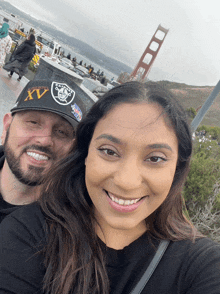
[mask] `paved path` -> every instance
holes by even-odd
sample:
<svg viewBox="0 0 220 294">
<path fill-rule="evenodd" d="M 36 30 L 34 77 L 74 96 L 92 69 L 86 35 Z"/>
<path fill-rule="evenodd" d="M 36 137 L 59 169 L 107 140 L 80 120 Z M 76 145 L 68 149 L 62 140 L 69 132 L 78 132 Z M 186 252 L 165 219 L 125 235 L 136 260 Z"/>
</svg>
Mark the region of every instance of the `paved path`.
<svg viewBox="0 0 220 294">
<path fill-rule="evenodd" d="M 23 77 L 20 82 L 17 81 L 18 75 L 14 73 L 11 79 L 8 76 L 8 72 L 3 69 L 0 69 L 0 136 L 3 128 L 2 123 L 3 117 L 5 113 L 10 112 L 10 110 L 14 105 L 16 101 L 18 96 L 22 90 L 28 82 L 27 78 Z"/>
</svg>

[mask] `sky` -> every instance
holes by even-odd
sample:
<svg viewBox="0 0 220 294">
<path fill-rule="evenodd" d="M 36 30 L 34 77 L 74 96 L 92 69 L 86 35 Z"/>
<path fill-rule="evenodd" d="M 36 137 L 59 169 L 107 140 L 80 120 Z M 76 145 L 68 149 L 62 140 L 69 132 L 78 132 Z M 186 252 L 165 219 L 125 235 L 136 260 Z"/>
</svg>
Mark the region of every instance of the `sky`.
<svg viewBox="0 0 220 294">
<path fill-rule="evenodd" d="M 169 31 L 156 58 L 148 77 L 152 80 L 166 80 L 201 86 L 208 85 L 212 86 L 216 85 L 220 78 L 220 0 L 214 0 L 103 0 L 11 0 L 5 0 L 23 11 L 40 20 L 48 22 L 68 34 L 87 43 L 96 49 L 134 68 L 149 43 L 157 28 L 160 24 Z"/>
</svg>

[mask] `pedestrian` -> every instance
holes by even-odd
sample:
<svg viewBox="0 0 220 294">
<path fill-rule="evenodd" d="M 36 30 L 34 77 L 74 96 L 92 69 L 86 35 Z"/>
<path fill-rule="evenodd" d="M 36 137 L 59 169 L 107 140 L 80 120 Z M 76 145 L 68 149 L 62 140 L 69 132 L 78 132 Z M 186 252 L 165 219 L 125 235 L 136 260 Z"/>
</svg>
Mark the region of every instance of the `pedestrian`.
<svg viewBox="0 0 220 294">
<path fill-rule="evenodd" d="M 28 66 L 30 62 L 34 56 L 36 52 L 35 36 L 31 33 L 28 38 L 17 48 L 9 62 L 5 64 L 4 69 L 10 72 L 9 77 L 11 78 L 14 72 L 18 74 L 19 76 L 17 80 L 20 81 L 23 76 L 28 72 Z"/>
<path fill-rule="evenodd" d="M 93 73 L 94 69 L 93 67 L 90 67 L 89 72 L 90 75 Z"/>
<path fill-rule="evenodd" d="M 72 60 L 72 62 L 74 66 L 74 68 L 77 64 L 77 60 L 75 56 Z"/>
<path fill-rule="evenodd" d="M 112 89 L 98 100 L 77 127 L 76 136 L 76 143 L 71 154 L 51 171 L 44 186 L 39 202 L 15 211 L 0 224 L 0 293 L 13 293 L 94 294 L 159 294 L 220 294 L 220 245 L 201 235 L 183 213 L 183 201 L 181 193 L 188 170 L 192 151 L 192 141 L 190 129 L 185 112 L 169 91 L 152 82 L 144 84 L 137 82 L 128 82 Z"/>
<path fill-rule="evenodd" d="M 48 169 L 60 160 L 68 155 L 73 146 L 75 135 L 75 128 L 82 117 L 85 110 L 85 106 L 79 94 L 74 87 L 61 83 L 42 80 L 30 81 L 20 94 L 15 105 L 11 110 L 11 113 L 5 114 L 3 121 L 2 146 L 0 146 L 0 222 L 7 215 L 23 205 L 28 204 L 34 201 L 39 197 L 42 181 L 45 177 Z"/>
<path fill-rule="evenodd" d="M 10 36 L 9 35 L 9 25 L 7 23 L 3 23 L 3 24 L 0 30 L 0 68 L 2 68 L 5 62 L 6 54 L 9 54 L 12 46 L 12 40 Z"/>
</svg>

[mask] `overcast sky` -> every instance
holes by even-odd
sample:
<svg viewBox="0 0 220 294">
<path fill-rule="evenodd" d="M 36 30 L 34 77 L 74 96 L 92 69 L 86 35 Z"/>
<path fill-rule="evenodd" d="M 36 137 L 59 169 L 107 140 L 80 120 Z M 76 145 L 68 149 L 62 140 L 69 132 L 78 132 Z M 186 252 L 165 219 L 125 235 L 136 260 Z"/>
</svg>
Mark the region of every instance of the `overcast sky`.
<svg viewBox="0 0 220 294">
<path fill-rule="evenodd" d="M 133 68 L 136 64 L 150 41 L 159 24 L 169 30 L 166 38 L 159 52 L 149 76 L 150 79 L 157 80 L 163 79 L 195 85 L 216 85 L 220 77 L 220 0 L 91 0 L 8 0 L 6 1 L 34 17 L 48 22 L 70 35 L 81 40 L 86 42 L 95 48 L 108 55 L 129 65 Z"/>
</svg>

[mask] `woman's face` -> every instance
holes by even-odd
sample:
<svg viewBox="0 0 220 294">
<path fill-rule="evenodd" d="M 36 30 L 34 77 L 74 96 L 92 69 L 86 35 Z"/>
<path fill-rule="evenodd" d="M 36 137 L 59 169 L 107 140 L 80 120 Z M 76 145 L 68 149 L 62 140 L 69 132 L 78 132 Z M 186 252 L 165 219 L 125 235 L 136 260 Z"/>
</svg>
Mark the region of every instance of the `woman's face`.
<svg viewBox="0 0 220 294">
<path fill-rule="evenodd" d="M 164 115 L 161 115 L 162 109 L 159 105 L 143 103 L 133 104 L 121 104 L 112 109 L 107 115 L 99 121 L 96 127 L 89 147 L 88 154 L 85 162 L 86 166 L 86 186 L 91 199 L 94 205 L 95 215 L 97 220 L 104 231 L 110 229 L 117 230 L 128 230 L 132 234 L 143 233 L 146 229 L 145 219 L 157 209 L 163 202 L 167 196 L 171 187 L 175 173 L 178 156 L 178 143 L 177 138 L 171 126 L 164 119 Z"/>
</svg>

